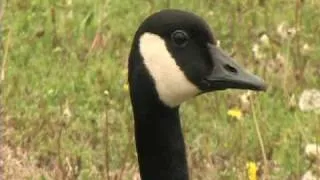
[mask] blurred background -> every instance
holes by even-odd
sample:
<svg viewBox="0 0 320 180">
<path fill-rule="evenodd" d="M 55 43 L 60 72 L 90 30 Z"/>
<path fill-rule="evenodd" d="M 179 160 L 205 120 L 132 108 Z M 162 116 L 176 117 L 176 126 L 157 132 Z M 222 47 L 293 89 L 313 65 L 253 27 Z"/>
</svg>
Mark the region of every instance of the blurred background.
<svg viewBox="0 0 320 180">
<path fill-rule="evenodd" d="M 198 97 L 183 104 L 181 110 L 183 128 L 187 146 L 190 175 L 193 180 L 232 179 L 300 179 L 305 176 L 320 173 L 320 158 L 313 151 L 320 142 L 320 0 L 149 0 L 98 1 L 80 0 L 26 0 L 2 1 L 0 15 L 1 22 L 0 39 L 1 74 L 0 79 L 1 104 L 0 108 L 1 128 L 0 165 L 4 179 L 71 179 L 139 180 L 133 133 L 133 121 L 127 83 L 127 59 L 134 33 L 145 17 L 163 8 L 175 8 L 191 11 L 201 16 L 208 22 L 221 46 L 246 68 L 264 78 L 268 85 L 267 93 L 258 93 L 236 90 L 213 93 Z"/>
</svg>

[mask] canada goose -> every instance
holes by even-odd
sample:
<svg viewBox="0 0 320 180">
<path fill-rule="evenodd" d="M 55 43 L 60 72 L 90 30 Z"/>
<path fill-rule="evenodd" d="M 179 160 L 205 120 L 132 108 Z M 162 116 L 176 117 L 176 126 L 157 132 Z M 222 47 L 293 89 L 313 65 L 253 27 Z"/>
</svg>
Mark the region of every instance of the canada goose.
<svg viewBox="0 0 320 180">
<path fill-rule="evenodd" d="M 129 57 L 128 74 L 131 101 L 133 109 L 135 130 L 136 148 L 138 156 L 139 167 L 142 180 L 188 180 L 188 173 L 185 146 L 179 118 L 179 105 L 186 100 L 190 98 L 206 92 L 230 88 L 260 90 L 265 90 L 265 85 L 263 80 L 247 72 L 233 61 L 228 55 L 216 46 L 216 41 L 208 26 L 204 20 L 192 13 L 179 10 L 170 10 L 166 9 L 156 13 L 145 19 L 136 32 L 133 41 Z"/>
</svg>

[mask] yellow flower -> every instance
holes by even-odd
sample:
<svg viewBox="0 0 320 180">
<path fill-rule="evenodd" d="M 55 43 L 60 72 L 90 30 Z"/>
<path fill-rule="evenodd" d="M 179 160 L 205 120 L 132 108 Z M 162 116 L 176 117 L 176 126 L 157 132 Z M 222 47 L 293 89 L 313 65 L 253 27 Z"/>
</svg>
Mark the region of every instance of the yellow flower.
<svg viewBox="0 0 320 180">
<path fill-rule="evenodd" d="M 227 113 L 228 115 L 229 116 L 233 118 L 236 118 L 238 120 L 242 119 L 242 113 L 240 109 L 238 108 L 231 108 L 233 109 L 229 109 Z"/>
<path fill-rule="evenodd" d="M 257 180 L 257 172 L 258 168 L 255 162 L 251 162 L 251 161 L 247 163 L 247 171 L 249 180 Z"/>
<path fill-rule="evenodd" d="M 125 83 L 123 86 L 123 90 L 126 92 L 130 91 L 129 90 L 129 86 L 128 83 Z"/>
</svg>

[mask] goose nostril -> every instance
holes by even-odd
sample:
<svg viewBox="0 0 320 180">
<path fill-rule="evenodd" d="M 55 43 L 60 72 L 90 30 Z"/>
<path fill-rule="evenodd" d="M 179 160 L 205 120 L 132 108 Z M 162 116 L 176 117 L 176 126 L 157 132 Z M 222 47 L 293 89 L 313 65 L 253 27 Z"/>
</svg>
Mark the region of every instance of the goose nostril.
<svg viewBox="0 0 320 180">
<path fill-rule="evenodd" d="M 237 69 L 228 64 L 225 64 L 223 67 L 229 72 L 236 74 L 238 73 Z"/>
</svg>

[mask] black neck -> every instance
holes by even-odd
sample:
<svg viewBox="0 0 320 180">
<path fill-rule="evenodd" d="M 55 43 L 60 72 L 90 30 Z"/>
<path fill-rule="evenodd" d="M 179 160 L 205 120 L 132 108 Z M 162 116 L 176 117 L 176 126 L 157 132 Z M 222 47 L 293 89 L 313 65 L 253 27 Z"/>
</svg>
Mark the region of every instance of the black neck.
<svg viewBox="0 0 320 180">
<path fill-rule="evenodd" d="M 141 179 L 144 180 L 188 180 L 188 172 L 184 141 L 179 116 L 179 107 L 174 108 L 170 108 L 164 105 L 159 99 L 152 80 L 142 62 L 142 58 L 137 49 L 133 49 L 130 54 L 129 61 L 129 75 L 130 93 L 134 116 L 135 124 L 135 136 Z M 135 40 L 133 46 L 134 47 L 138 47 L 137 40 Z"/>
<path fill-rule="evenodd" d="M 180 124 L 178 108 L 174 109 L 170 109 L 162 106 L 157 108 L 149 108 L 156 111 L 150 111 L 142 116 L 136 116 L 140 114 L 135 113 L 135 132 L 137 152 L 142 180 L 187 180 L 188 178 L 187 163 L 185 150 L 185 146 Z"/>
<path fill-rule="evenodd" d="M 135 136 L 140 172 L 142 180 L 188 180 L 188 172 L 184 141 L 179 116 L 179 107 L 174 108 L 170 108 L 166 106 L 160 101 L 156 92 L 149 78 L 144 76 L 145 71 L 140 71 L 136 75 L 131 77 L 129 81 L 130 85 L 131 103 L 132 101 L 135 124 Z"/>
</svg>

